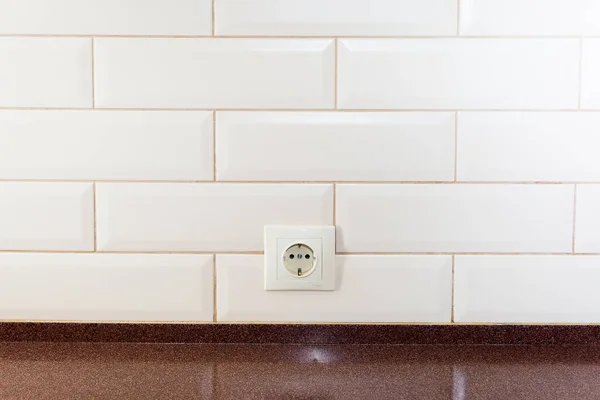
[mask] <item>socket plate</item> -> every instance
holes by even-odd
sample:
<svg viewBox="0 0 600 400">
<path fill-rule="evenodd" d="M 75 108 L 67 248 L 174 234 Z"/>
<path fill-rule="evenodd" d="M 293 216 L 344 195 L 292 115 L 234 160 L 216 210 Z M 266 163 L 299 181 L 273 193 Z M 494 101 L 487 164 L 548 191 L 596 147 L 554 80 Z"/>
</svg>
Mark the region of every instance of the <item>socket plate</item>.
<svg viewBox="0 0 600 400">
<path fill-rule="evenodd" d="M 265 226 L 264 235 L 264 260 L 265 264 L 264 279 L 265 290 L 328 291 L 335 290 L 335 226 Z M 310 264 L 315 266 L 306 274 L 299 275 L 290 273 L 289 264 L 287 269 L 284 263 L 286 252 L 290 247 L 298 244 L 308 246 L 313 253 Z M 293 265 L 301 266 L 296 258 Z"/>
</svg>

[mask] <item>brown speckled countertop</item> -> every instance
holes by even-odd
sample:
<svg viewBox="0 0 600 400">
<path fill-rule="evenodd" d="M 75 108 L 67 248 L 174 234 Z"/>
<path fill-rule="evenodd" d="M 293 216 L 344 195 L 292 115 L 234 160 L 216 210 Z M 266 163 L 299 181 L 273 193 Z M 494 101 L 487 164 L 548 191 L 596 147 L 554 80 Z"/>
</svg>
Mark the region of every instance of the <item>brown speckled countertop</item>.
<svg viewBox="0 0 600 400">
<path fill-rule="evenodd" d="M 293 399 L 449 399 L 458 400 L 479 399 L 509 400 L 600 399 L 600 347 L 555 346 L 547 347 L 493 346 L 299 345 L 169 344 L 33 343 L 0 343 L 0 400 L 51 399 Z"/>
</svg>

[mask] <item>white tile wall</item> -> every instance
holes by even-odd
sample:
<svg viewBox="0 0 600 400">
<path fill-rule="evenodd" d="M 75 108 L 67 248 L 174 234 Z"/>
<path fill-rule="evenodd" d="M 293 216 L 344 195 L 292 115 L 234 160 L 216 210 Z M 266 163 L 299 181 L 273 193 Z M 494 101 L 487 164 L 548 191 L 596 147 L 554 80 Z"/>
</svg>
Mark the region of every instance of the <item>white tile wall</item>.
<svg viewBox="0 0 600 400">
<path fill-rule="evenodd" d="M 0 34 L 63 34 L 108 35 L 210 35 L 212 21 L 211 0 L 144 0 L 0 0 Z"/>
<path fill-rule="evenodd" d="M 458 322 L 600 322 L 593 290 L 596 258 L 600 253 L 600 161 L 595 152 L 600 142 L 600 1 L 594 0 L 252 0 L 0 0 L 0 318 L 212 321 L 217 310 L 220 321 L 371 322 L 451 322 L 451 284 L 456 283 L 455 305 Z M 263 227 L 267 224 L 336 225 L 340 282 L 333 293 L 267 293 L 262 290 Z M 216 253 L 218 275 L 213 288 L 212 258 Z M 452 274 L 452 255 L 458 269 L 455 283 Z"/>
<path fill-rule="evenodd" d="M 600 160 L 597 150 L 600 145 L 600 113 L 560 112 L 460 112 L 458 118 L 458 153 L 457 180 L 462 181 L 548 181 L 552 182 L 571 181 L 600 181 Z"/>
<path fill-rule="evenodd" d="M 92 40 L 87 38 L 25 37 L 0 37 L 0 107 L 21 107 L 88 108 L 92 106 Z"/>
<path fill-rule="evenodd" d="M 264 290 L 263 257 L 258 255 L 218 255 L 217 260 L 217 316 L 219 321 L 269 321 L 290 322 L 299 321 L 322 322 L 451 322 L 451 302 L 452 258 L 448 256 L 337 256 L 336 292 L 268 292 Z"/>
<path fill-rule="evenodd" d="M 203 112 L 95 111 L 38 111 L 0 110 L 0 179 L 129 180 L 213 180 L 213 127 L 212 112 Z"/>
<path fill-rule="evenodd" d="M 486 322 L 519 323 L 529 322 L 544 323 L 588 323 L 600 321 L 600 293 L 597 289 L 600 278 L 600 257 L 596 256 L 455 256 L 454 314 L 456 322 Z"/>
<path fill-rule="evenodd" d="M 333 185 L 292 185 L 172 184 L 149 184 L 103 183 L 97 185 L 97 216 L 98 246 L 100 250 L 127 251 L 263 251 L 263 229 L 265 225 L 281 224 L 332 225 Z"/>
<path fill-rule="evenodd" d="M 95 40 L 95 87 L 96 105 L 103 108 L 123 107 L 128 108 L 330 108 L 334 107 L 335 59 L 334 41 L 330 39 L 162 39 L 113 39 L 103 38 Z"/>
<path fill-rule="evenodd" d="M 600 35 L 600 27 L 597 20 L 600 11 L 600 3 L 596 0 L 468 0 L 461 1 L 460 24 L 460 35 L 477 36 L 559 36 Z"/>
<path fill-rule="evenodd" d="M 340 36 L 349 36 L 414 35 L 418 36 L 441 35 L 455 35 L 457 27 L 457 4 L 455 0 L 421 0 L 417 2 L 410 0 L 350 0 L 215 0 L 216 24 L 216 33 L 220 35 L 259 35 Z"/>
<path fill-rule="evenodd" d="M 454 113 L 397 113 L 273 112 L 218 112 L 217 117 L 218 132 L 217 139 L 217 180 L 282 181 L 452 181 L 454 177 L 455 127 Z"/>
<path fill-rule="evenodd" d="M 94 206 L 93 185 L 89 183 L 37 183 L 4 182 L 0 184 L 0 250 L 42 250 L 71 251 L 94 251 Z"/>
<path fill-rule="evenodd" d="M 339 66 L 338 87 L 340 107 L 354 109 L 515 109 L 578 108 L 579 41 L 573 39 L 345 39 L 339 43 Z"/>
<path fill-rule="evenodd" d="M 574 189 L 572 185 L 431 185 L 418 184 L 414 185 L 337 185 L 337 250 L 344 252 L 571 252 L 572 241 Z"/>
<path fill-rule="evenodd" d="M 575 246 L 574 250 L 579 253 L 600 253 L 600 214 L 598 210 L 600 203 L 600 185 L 577 185 L 577 194 L 575 232 Z"/>
<path fill-rule="evenodd" d="M 586 39 L 582 41 L 581 82 L 581 107 L 585 109 L 600 109 L 600 78 L 597 71 L 600 69 L 600 39 Z"/>
<path fill-rule="evenodd" d="M 213 321 L 213 257 L 209 255 L 164 255 L 66 254 L 38 253 L 34 254 L 0 253 L 0 318 L 15 320 L 90 320 L 133 321 Z"/>
</svg>

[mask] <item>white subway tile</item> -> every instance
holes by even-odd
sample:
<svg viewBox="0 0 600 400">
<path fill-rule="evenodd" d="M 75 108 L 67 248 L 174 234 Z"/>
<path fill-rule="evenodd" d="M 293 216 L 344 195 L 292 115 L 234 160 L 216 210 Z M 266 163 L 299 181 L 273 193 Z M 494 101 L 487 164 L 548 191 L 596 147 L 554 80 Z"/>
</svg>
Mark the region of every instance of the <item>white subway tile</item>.
<svg viewBox="0 0 600 400">
<path fill-rule="evenodd" d="M 585 109 L 600 109 L 600 77 L 598 73 L 600 69 L 600 39 L 584 39 L 582 43 L 581 91 L 581 107 Z"/>
<path fill-rule="evenodd" d="M 578 108 L 579 41 L 574 39 L 345 39 L 339 43 L 339 65 L 338 88 L 340 107 L 354 109 L 517 109 Z"/>
<path fill-rule="evenodd" d="M 280 181 L 442 181 L 454 180 L 455 136 L 454 113 L 354 113 L 312 112 L 218 112 L 217 117 L 217 180 Z"/>
<path fill-rule="evenodd" d="M 57 250 L 90 251 L 94 250 L 94 230 L 93 185 L 89 183 L 32 183 L 2 182 L 0 186 L 0 250 Z"/>
<path fill-rule="evenodd" d="M 213 311 L 213 255 L 172 255 L 144 254 L 128 255 L 102 254 L 54 254 L 34 253 L 28 254 L 2 253 L 0 260 L 0 319 L 37 320 L 179 321 L 212 321 Z"/>
<path fill-rule="evenodd" d="M 575 239 L 575 252 L 582 253 L 600 253 L 600 185 L 577 185 L 576 206 Z"/>
<path fill-rule="evenodd" d="M 572 244 L 573 204 L 574 189 L 572 185 L 480 185 L 454 184 L 426 185 L 422 184 L 402 185 L 337 185 L 337 251 L 342 252 L 570 252 Z"/>
<path fill-rule="evenodd" d="M 0 179 L 58 179 L 91 180 L 213 180 L 213 125 L 211 112 L 89 111 L 28 111 L 6 110 L 0 112 L 0 165 Z"/>
<path fill-rule="evenodd" d="M 57 107 L 88 108 L 92 106 L 92 50 L 90 38 L 66 38 L 0 37 L 0 107 Z"/>
<path fill-rule="evenodd" d="M 597 288 L 600 280 L 599 256 L 533 256 L 456 256 L 455 263 L 454 304 L 455 322 L 528 323 L 600 323 L 600 293 Z"/>
<path fill-rule="evenodd" d="M 95 41 L 95 94 L 97 107 L 175 108 L 332 108 L 334 104 L 335 48 L 333 39 L 184 39 L 102 38 Z"/>
<path fill-rule="evenodd" d="M 337 0 L 216 0 L 216 33 L 220 35 L 292 35 L 315 36 L 342 36 L 415 35 L 419 36 L 432 35 L 455 35 L 457 30 L 457 4 L 455 0 L 421 0 L 417 2 L 410 0 L 381 0 L 359 1 Z"/>
<path fill-rule="evenodd" d="M 0 0 L 0 34 L 51 34 L 110 35 L 211 35 L 211 0 L 40 0 Z"/>
<path fill-rule="evenodd" d="M 331 225 L 333 221 L 333 185 L 205 184 L 135 184 L 103 183 L 97 185 L 97 220 L 98 246 L 100 250 L 155 251 L 259 251 L 263 249 L 263 227 L 270 224 L 289 225 Z"/>
<path fill-rule="evenodd" d="M 557 36 L 563 35 L 600 35 L 600 26 L 597 22 L 600 11 L 600 2 L 595 0 L 469 0 L 461 2 L 460 19 L 460 35 L 478 36 L 543 35 Z"/>
<path fill-rule="evenodd" d="M 277 292 L 264 290 L 263 267 L 263 255 L 217 255 L 217 317 L 218 321 L 327 322 L 450 322 L 452 297 L 452 260 L 450 256 L 337 256 L 336 275 L 338 279 L 335 292 Z"/>
<path fill-rule="evenodd" d="M 559 112 L 460 112 L 458 119 L 458 149 L 457 180 L 462 181 L 600 181 L 600 159 L 596 150 L 600 145 L 600 113 Z"/>
</svg>

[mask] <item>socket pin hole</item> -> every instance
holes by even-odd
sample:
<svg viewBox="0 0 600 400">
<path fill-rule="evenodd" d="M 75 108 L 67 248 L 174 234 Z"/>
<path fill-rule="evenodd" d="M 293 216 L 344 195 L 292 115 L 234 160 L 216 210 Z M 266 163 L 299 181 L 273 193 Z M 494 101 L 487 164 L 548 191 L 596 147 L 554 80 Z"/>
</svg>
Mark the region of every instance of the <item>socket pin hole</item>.
<svg viewBox="0 0 600 400">
<path fill-rule="evenodd" d="M 304 257 L 306 258 L 304 259 L 309 259 L 310 258 L 310 254 L 306 254 Z"/>
<path fill-rule="evenodd" d="M 290 254 L 289 257 L 290 259 L 294 259 L 295 256 L 292 254 Z"/>
</svg>

